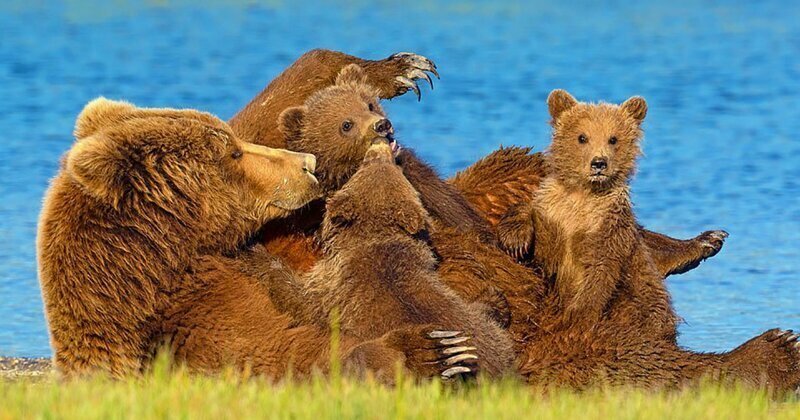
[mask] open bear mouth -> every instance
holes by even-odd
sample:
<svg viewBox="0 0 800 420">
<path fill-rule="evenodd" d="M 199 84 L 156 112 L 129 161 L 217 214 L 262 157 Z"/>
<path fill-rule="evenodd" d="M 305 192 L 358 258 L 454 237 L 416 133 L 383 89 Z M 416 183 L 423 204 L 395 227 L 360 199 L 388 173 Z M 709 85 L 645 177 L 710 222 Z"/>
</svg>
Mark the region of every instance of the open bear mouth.
<svg viewBox="0 0 800 420">
<path fill-rule="evenodd" d="M 391 147 L 392 154 L 396 157 L 399 153 L 401 149 L 401 147 L 394 137 L 391 133 L 386 136 L 386 138 L 389 142 L 389 146 Z"/>
<path fill-rule="evenodd" d="M 610 178 L 609 176 L 605 174 L 597 173 L 598 174 L 593 174 L 589 176 L 589 178 L 590 182 L 595 183 L 603 183 L 609 180 Z"/>
</svg>

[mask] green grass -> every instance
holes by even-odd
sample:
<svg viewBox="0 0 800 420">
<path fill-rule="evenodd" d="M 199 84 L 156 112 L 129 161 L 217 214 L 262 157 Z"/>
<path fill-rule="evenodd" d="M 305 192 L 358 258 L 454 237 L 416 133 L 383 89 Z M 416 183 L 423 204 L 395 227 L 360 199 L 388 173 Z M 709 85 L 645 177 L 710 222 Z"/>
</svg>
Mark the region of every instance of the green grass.
<svg viewBox="0 0 800 420">
<path fill-rule="evenodd" d="M 269 418 L 418 418 L 445 419 L 487 418 L 535 419 L 562 418 L 600 419 L 697 418 L 731 419 L 774 418 L 800 419 L 800 401 L 775 401 L 763 393 L 739 389 L 707 386 L 676 392 L 655 393 L 638 390 L 597 390 L 579 393 L 565 391 L 537 392 L 519 383 L 507 382 L 457 389 L 435 382 L 418 385 L 405 381 L 392 389 L 367 381 L 353 381 L 345 379 L 318 379 L 300 383 L 289 381 L 275 385 L 259 379 L 243 380 L 232 374 L 210 377 L 194 376 L 182 372 L 156 368 L 153 373 L 139 379 L 118 382 L 100 379 L 59 382 L 53 379 L 0 381 L 0 419 L 13 418 L 207 418 L 211 419 L 264 417 Z"/>
</svg>

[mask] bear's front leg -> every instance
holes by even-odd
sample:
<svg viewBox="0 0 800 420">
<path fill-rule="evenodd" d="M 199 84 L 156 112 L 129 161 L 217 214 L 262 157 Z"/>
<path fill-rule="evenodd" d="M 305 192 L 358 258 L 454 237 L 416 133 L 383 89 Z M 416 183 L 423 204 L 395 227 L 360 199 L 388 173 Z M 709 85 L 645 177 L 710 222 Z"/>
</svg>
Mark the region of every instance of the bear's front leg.
<svg viewBox="0 0 800 420">
<path fill-rule="evenodd" d="M 512 256 L 519 260 L 523 260 L 529 257 L 533 246 L 535 230 L 534 213 L 533 205 L 529 203 L 525 203 L 511 207 L 509 210 L 500 220 L 497 226 L 497 234 L 500 244 L 504 250 Z"/>
<path fill-rule="evenodd" d="M 228 121 L 237 136 L 254 143 L 277 148 L 286 148 L 285 140 L 276 123 L 281 112 L 288 108 L 302 105 L 312 94 L 335 84 L 337 76 L 343 68 L 351 64 L 357 64 L 365 70 L 369 84 L 377 88 L 382 99 L 390 99 L 412 90 L 420 97 L 420 92 L 416 82 L 420 79 L 431 81 L 426 71 L 438 76 L 438 72 L 434 63 L 425 57 L 410 53 L 396 53 L 385 59 L 379 60 L 367 60 L 340 52 L 321 49 L 315 49 L 305 53 L 273 80 L 254 98 L 242 109 Z"/>
<path fill-rule="evenodd" d="M 344 367 L 349 373 L 359 375 L 369 371 L 383 382 L 392 384 L 395 370 L 399 367 L 419 379 L 439 377 L 444 380 L 474 378 L 478 372 L 478 356 L 474 354 L 476 348 L 471 346 L 471 338 L 458 331 L 448 331 L 429 325 L 415 325 L 390 331 L 380 338 L 362 343 L 348 352 L 344 359 Z"/>
<path fill-rule="evenodd" d="M 258 285 L 263 288 L 273 305 L 281 312 L 291 315 L 297 324 L 314 324 L 322 322 L 328 318 L 319 304 L 321 298 L 305 288 L 295 272 L 285 264 L 277 257 L 269 253 L 263 245 L 257 245 L 249 250 L 240 254 L 235 261 L 238 266 L 238 270 L 256 280 Z"/>
<path fill-rule="evenodd" d="M 390 99 L 404 94 L 409 91 L 414 91 L 419 101 L 422 96 L 417 82 L 423 79 L 427 81 L 433 90 L 434 84 L 428 73 L 430 73 L 439 78 L 436 64 L 426 57 L 408 52 L 398 52 L 383 60 L 365 61 L 362 65 L 368 75 L 368 82 L 380 90 L 380 98 L 385 99 Z"/>
<path fill-rule="evenodd" d="M 640 228 L 640 232 L 645 243 L 650 251 L 651 256 L 660 274 L 664 277 L 675 274 L 683 274 L 697 267 L 703 261 L 714 256 L 721 250 L 728 235 L 724 230 L 706 231 L 692 239 L 682 240 L 676 239 Z"/>
</svg>

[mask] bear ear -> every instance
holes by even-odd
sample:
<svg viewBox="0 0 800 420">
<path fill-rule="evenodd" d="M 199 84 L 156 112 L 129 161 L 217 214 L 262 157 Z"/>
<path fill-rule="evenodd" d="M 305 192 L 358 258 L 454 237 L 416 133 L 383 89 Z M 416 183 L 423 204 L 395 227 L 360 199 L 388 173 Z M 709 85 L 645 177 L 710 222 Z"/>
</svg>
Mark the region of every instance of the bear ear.
<svg viewBox="0 0 800 420">
<path fill-rule="evenodd" d="M 296 140 L 302 138 L 302 131 L 304 124 L 304 120 L 307 113 L 307 107 L 303 106 L 296 106 L 285 109 L 279 116 L 279 129 L 286 140 Z"/>
<path fill-rule="evenodd" d="M 367 76 L 363 68 L 356 64 L 351 64 L 344 67 L 339 73 L 336 79 L 336 85 L 342 85 L 350 83 L 365 84 L 367 83 Z"/>
<path fill-rule="evenodd" d="M 123 156 L 112 144 L 111 139 L 98 134 L 83 139 L 75 144 L 68 154 L 66 160 L 66 172 L 72 176 L 89 194 L 113 205 L 116 209 L 121 199 L 124 191 L 123 182 Z"/>
<path fill-rule="evenodd" d="M 548 108 L 553 122 L 565 111 L 575 106 L 578 102 L 573 96 L 566 91 L 561 89 L 556 89 L 551 92 L 547 98 Z"/>
<path fill-rule="evenodd" d="M 647 104 L 644 98 L 638 96 L 634 96 L 625 101 L 621 106 L 622 110 L 623 110 L 635 120 L 639 124 L 641 124 L 645 117 L 647 113 Z"/>
<path fill-rule="evenodd" d="M 400 228 L 411 236 L 416 236 L 423 232 L 427 231 L 429 224 L 427 215 L 423 212 L 414 211 L 407 213 L 402 212 L 402 213 L 396 215 Z"/>
<path fill-rule="evenodd" d="M 76 120 L 74 131 L 74 135 L 77 140 L 90 136 L 95 133 L 101 128 L 120 121 L 135 111 L 136 107 L 128 102 L 107 100 L 104 96 L 93 100 L 86 105 L 80 113 Z"/>
<path fill-rule="evenodd" d="M 346 225 L 356 220 L 357 212 L 353 204 L 353 200 L 347 192 L 339 191 L 327 200 L 326 206 L 325 217 L 332 226 L 341 226 Z"/>
</svg>

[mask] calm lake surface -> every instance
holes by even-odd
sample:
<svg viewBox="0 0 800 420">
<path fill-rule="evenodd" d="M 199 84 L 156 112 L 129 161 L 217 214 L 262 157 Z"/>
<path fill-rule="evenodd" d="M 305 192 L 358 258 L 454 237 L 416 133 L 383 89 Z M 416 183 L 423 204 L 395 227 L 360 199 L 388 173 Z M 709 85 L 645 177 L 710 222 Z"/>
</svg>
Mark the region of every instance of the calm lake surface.
<svg viewBox="0 0 800 420">
<path fill-rule="evenodd" d="M 697 351 L 727 350 L 766 329 L 777 326 L 800 329 L 800 49 L 800 5 L 776 1 L 737 5 L 715 2 L 705 8 L 679 1 L 617 2 L 619 7 L 600 6 L 590 1 L 577 5 L 493 3 L 469 5 L 458 2 L 415 2 L 351 1 L 347 5 L 275 2 L 255 6 L 236 2 L 217 2 L 201 7 L 189 2 L 145 2 L 96 2 L 102 5 L 11 0 L 0 4 L 0 355 L 47 356 L 50 350 L 36 274 L 35 233 L 41 198 L 63 152 L 71 146 L 74 118 L 87 101 L 100 95 L 132 101 L 138 105 L 200 108 L 228 119 L 302 52 L 319 46 L 377 59 L 398 51 L 415 51 L 436 60 L 442 76 L 433 92 L 424 87 L 421 104 L 408 95 L 386 104 L 403 145 L 414 148 L 444 175 L 450 175 L 503 144 L 529 145 L 542 150 L 550 140 L 545 99 L 550 89 L 565 88 L 583 100 L 620 102 L 633 94 L 643 95 L 649 102 L 643 158 L 633 188 L 638 217 L 647 228 L 685 238 L 711 228 L 725 228 L 731 235 L 722 252 L 693 272 L 667 280 L 677 309 L 683 320 L 680 343 Z"/>
</svg>

